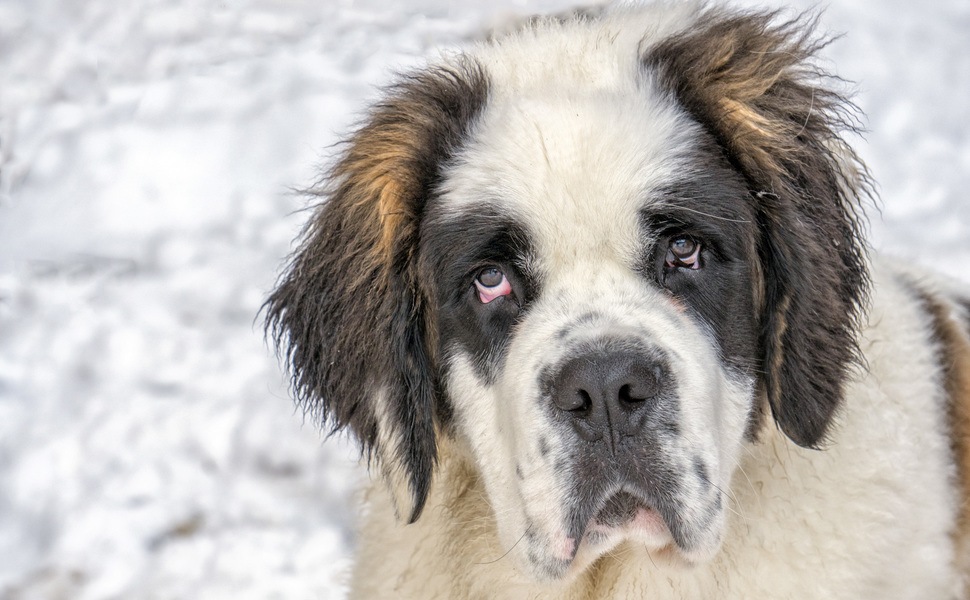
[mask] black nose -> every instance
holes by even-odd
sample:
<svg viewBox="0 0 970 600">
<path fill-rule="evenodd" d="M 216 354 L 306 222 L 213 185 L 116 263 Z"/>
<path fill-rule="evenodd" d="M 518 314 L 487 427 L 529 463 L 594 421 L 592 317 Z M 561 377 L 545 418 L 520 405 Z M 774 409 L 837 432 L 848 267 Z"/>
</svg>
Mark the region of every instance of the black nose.
<svg viewBox="0 0 970 600">
<path fill-rule="evenodd" d="M 649 355 L 641 350 L 592 351 L 568 360 L 557 371 L 548 387 L 553 405 L 570 418 L 583 438 L 592 441 L 607 436 L 615 443 L 625 436 L 634 435 L 642 430 L 645 418 L 651 413 L 665 385 L 667 367 L 664 359 Z"/>
</svg>

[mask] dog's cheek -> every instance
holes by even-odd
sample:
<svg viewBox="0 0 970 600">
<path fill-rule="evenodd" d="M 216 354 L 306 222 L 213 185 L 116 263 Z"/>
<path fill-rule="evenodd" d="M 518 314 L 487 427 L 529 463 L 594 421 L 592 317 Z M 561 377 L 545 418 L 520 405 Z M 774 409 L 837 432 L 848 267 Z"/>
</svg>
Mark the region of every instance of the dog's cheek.
<svg viewBox="0 0 970 600">
<path fill-rule="evenodd" d="M 506 543 L 517 529 L 520 536 L 524 522 L 521 495 L 518 491 L 519 480 L 516 467 L 520 466 L 513 455 L 514 441 L 509 437 L 513 432 L 504 424 L 503 401 L 496 392 L 495 386 L 488 385 L 479 376 L 472 357 L 460 351 L 452 353 L 448 360 L 446 387 L 448 398 L 454 412 L 454 435 L 457 443 L 462 445 L 482 478 L 487 496 L 496 514 L 500 537 Z"/>
<path fill-rule="evenodd" d="M 454 412 L 454 436 L 464 446 L 483 482 L 485 493 L 495 515 L 500 547 L 511 551 L 511 559 L 523 569 L 541 578 L 550 576 L 543 567 L 549 553 L 549 539 L 564 536 L 564 507 L 569 504 L 568 492 L 569 454 L 573 449 L 567 446 L 541 409 L 534 386 L 521 385 L 536 378 L 530 364 L 518 363 L 518 368 L 508 367 L 501 372 L 495 385 L 489 385 L 478 376 L 473 357 L 453 351 L 448 361 L 447 390 Z"/>
</svg>

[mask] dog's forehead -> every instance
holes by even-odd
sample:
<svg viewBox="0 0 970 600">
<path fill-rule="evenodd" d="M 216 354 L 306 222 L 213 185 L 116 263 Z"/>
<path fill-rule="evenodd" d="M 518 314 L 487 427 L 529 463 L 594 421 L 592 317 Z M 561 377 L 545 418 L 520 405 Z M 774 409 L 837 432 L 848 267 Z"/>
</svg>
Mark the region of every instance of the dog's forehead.
<svg viewBox="0 0 970 600">
<path fill-rule="evenodd" d="M 527 97 L 496 94 L 485 108 L 469 140 L 445 173 L 442 198 L 445 210 L 455 216 L 478 210 L 484 203 L 523 222 L 534 235 L 541 256 L 563 259 L 572 254 L 605 259 L 604 251 L 620 258 L 635 256 L 641 243 L 639 211 L 663 199 L 663 190 L 691 169 L 691 152 L 696 145 L 698 128 L 674 103 L 645 84 L 630 81 L 611 89 L 569 89 L 559 86 L 533 90 Z"/>
</svg>

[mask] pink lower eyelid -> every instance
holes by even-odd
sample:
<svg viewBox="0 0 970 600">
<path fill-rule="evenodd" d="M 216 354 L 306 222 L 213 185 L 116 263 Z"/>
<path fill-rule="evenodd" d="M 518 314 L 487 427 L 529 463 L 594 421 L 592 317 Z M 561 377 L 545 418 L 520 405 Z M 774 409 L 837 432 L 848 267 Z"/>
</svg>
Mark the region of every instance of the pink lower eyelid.
<svg viewBox="0 0 970 600">
<path fill-rule="evenodd" d="M 475 284 L 478 292 L 479 298 L 482 303 L 488 303 L 499 297 L 509 295 L 511 292 L 511 286 L 507 279 L 504 277 L 501 283 L 491 288 L 484 286 L 477 282 Z"/>
</svg>

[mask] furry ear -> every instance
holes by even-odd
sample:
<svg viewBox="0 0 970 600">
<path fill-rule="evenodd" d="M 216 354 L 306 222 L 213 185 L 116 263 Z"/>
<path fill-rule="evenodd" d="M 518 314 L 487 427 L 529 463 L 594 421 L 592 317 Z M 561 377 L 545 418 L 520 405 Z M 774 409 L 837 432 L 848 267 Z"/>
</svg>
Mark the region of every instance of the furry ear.
<svg viewBox="0 0 970 600">
<path fill-rule="evenodd" d="M 828 42 L 813 39 L 814 20 L 804 18 L 778 24 L 774 13 L 727 14 L 712 9 L 702 16 L 699 25 L 646 51 L 644 63 L 648 71 L 715 137 L 728 159 L 746 179 L 758 220 L 758 243 L 763 279 L 757 303 L 760 307 L 763 384 L 774 418 L 783 431 L 800 446 L 815 447 L 821 442 L 841 400 L 847 374 L 858 353 L 856 342 L 857 323 L 868 291 L 868 274 L 857 209 L 859 195 L 869 195 L 868 173 L 841 136 L 846 131 L 856 131 L 853 105 L 823 84 L 830 79 L 811 63 L 816 53 Z"/>
<path fill-rule="evenodd" d="M 428 197 L 436 192 L 441 167 L 458 146 L 485 101 L 488 88 L 483 72 L 471 63 L 461 63 L 453 67 L 432 69 L 403 79 L 390 90 L 348 142 L 344 152 L 322 184 L 310 192 L 322 200 L 302 234 L 302 242 L 265 305 L 267 328 L 290 367 L 294 395 L 306 410 L 333 432 L 349 427 L 360 443 L 364 454 L 377 463 L 392 492 L 398 516 L 412 522 L 419 517 L 427 496 L 436 459 L 435 378 L 432 332 L 426 327 L 425 302 L 417 270 L 418 226 Z"/>
</svg>

